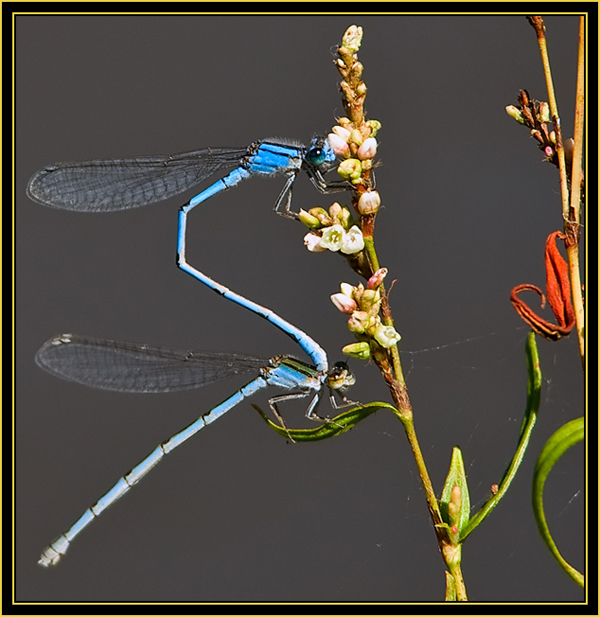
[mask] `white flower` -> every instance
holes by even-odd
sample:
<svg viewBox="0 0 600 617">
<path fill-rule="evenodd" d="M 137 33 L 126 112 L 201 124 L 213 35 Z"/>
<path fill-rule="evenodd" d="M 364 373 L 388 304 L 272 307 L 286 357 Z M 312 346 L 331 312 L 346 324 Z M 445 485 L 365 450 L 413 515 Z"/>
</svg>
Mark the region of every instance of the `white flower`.
<svg viewBox="0 0 600 617">
<path fill-rule="evenodd" d="M 391 326 L 380 325 L 376 330 L 373 336 L 382 347 L 389 348 L 396 344 L 401 338 L 400 334 Z"/>
<path fill-rule="evenodd" d="M 343 235 L 342 241 L 340 249 L 343 254 L 352 254 L 360 252 L 364 247 L 364 240 L 362 232 L 359 227 L 355 225 Z"/>
<path fill-rule="evenodd" d="M 312 233 L 308 233 L 304 238 L 304 243 L 307 248 L 310 252 L 323 252 L 327 250 L 320 245 L 321 239 L 319 235 Z"/>
<path fill-rule="evenodd" d="M 326 228 L 323 230 L 323 234 L 320 241 L 320 245 L 323 249 L 327 249 L 335 252 L 341 250 L 346 233 L 341 225 L 337 224 Z"/>
</svg>

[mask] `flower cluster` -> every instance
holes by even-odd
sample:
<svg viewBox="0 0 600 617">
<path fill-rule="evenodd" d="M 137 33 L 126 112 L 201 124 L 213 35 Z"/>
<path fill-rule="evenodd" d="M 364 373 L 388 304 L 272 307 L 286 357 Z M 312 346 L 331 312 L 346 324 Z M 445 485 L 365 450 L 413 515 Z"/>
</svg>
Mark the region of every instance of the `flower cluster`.
<svg viewBox="0 0 600 617">
<path fill-rule="evenodd" d="M 329 212 L 322 208 L 313 208 L 308 211 L 300 210 L 298 219 L 312 230 L 304 237 L 304 242 L 310 252 L 322 252 L 328 250 L 336 252 L 340 251 L 345 254 L 356 254 L 364 249 L 364 240 L 362 232 L 355 222 L 348 208 L 342 206 L 336 202 L 329 208 Z"/>
<path fill-rule="evenodd" d="M 377 121 L 365 122 L 361 130 L 355 129 L 348 118 L 341 118 L 328 136 L 328 141 L 334 153 L 344 159 L 338 166 L 338 174 L 350 183 L 356 185 L 362 185 L 360 196 L 357 203 L 357 210 L 362 215 L 374 215 L 380 207 L 381 199 L 377 191 L 369 190 L 364 175 L 372 168 L 377 149 L 377 141 L 374 136 L 382 125 Z M 336 202 L 327 211 L 322 208 L 313 208 L 307 211 L 300 210 L 298 219 L 312 230 L 304 239 L 305 244 L 310 252 L 339 251 L 348 255 L 358 253 L 364 249 L 364 241 L 362 231 L 355 222 L 349 209 Z"/>
<path fill-rule="evenodd" d="M 538 146 L 544 153 L 548 162 L 558 165 L 556 149 L 556 135 L 555 131 L 549 131 L 549 124 L 552 120 L 548 103 L 531 99 L 527 90 L 521 90 L 518 97 L 519 107 L 512 105 L 506 106 L 506 113 L 519 123 L 529 128 L 531 136 L 538 142 Z M 573 139 L 566 139 L 563 144 L 565 152 L 566 161 L 569 165 L 572 158 L 573 143 Z"/>
<path fill-rule="evenodd" d="M 396 344 L 401 338 L 397 331 L 391 326 L 387 326 L 382 323 L 379 314 L 381 303 L 381 295 L 378 288 L 387 274 L 387 269 L 381 268 L 374 273 L 367 283 L 366 289 L 361 283 L 355 287 L 347 283 L 342 283 L 340 287 L 341 291 L 331 296 L 331 300 L 338 310 L 349 315 L 348 328 L 359 337 L 366 336 L 372 339 L 385 348 L 389 348 Z M 362 359 L 367 359 L 370 355 L 370 343 L 364 340 L 357 343 L 344 347 L 342 351 L 348 355 Z"/>
<path fill-rule="evenodd" d="M 371 170 L 373 166 L 373 160 L 376 155 L 378 143 L 375 136 L 381 127 L 381 123 L 375 120 L 371 120 L 363 124 L 360 129 L 354 127 L 348 118 L 339 118 L 337 126 L 333 127 L 328 139 L 334 153 L 344 159 L 338 167 L 337 171 L 340 176 L 354 185 L 364 184 L 363 172 Z"/>
</svg>

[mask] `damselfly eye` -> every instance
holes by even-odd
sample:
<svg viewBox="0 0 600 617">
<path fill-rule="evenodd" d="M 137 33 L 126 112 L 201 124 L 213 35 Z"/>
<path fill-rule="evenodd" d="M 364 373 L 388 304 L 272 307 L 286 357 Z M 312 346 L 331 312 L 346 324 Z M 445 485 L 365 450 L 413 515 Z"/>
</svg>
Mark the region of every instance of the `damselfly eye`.
<svg viewBox="0 0 600 617">
<path fill-rule="evenodd" d="M 327 153 L 323 147 L 320 145 L 318 146 L 314 146 L 310 148 L 309 152 L 307 157 L 314 166 L 320 166 L 327 162 L 328 158 Z"/>
</svg>

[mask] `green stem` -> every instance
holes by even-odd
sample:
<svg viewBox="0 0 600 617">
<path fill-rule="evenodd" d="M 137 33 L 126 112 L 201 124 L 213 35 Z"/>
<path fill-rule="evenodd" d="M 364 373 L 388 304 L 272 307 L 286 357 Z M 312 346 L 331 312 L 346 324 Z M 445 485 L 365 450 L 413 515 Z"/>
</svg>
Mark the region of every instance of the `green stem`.
<svg viewBox="0 0 600 617">
<path fill-rule="evenodd" d="M 465 584 L 460 566 L 460 547 L 452 544 L 449 537 L 440 512 L 439 505 L 418 440 L 414 425 L 413 414 L 403 374 L 398 348 L 395 344 L 390 350 L 395 378 L 392 384 L 386 377 L 397 409 L 396 414 L 402 423 L 414 457 L 425 494 L 427 504 L 437 537 L 442 556 L 455 581 L 457 598 L 460 601 L 466 601 L 467 597 Z M 379 262 L 372 236 L 365 236 L 365 249 L 373 272 L 379 268 Z M 393 320 L 383 285 L 381 287 L 383 324 L 393 326 Z"/>
<path fill-rule="evenodd" d="M 373 272 L 379 269 L 380 266 L 379 263 L 374 244 L 373 236 L 364 237 L 365 246 L 365 250 L 373 271 Z"/>
<path fill-rule="evenodd" d="M 447 535 L 444 529 L 436 526 L 443 525 L 443 521 L 436 496 L 420 447 L 414 426 L 412 413 L 409 414 L 398 412 L 397 415 L 403 424 L 417 467 L 423 486 L 428 507 L 439 538 L 441 536 L 446 541 Z"/>
<path fill-rule="evenodd" d="M 468 601 L 464 580 L 460 566 L 460 558 L 461 546 L 453 545 L 450 540 L 439 509 L 439 505 L 434 490 L 419 444 L 414 426 L 412 413 L 403 413 L 399 411 L 395 413 L 401 421 L 411 447 L 425 493 L 426 501 L 434 526 L 443 559 L 454 579 L 456 586 L 457 601 Z"/>
<path fill-rule="evenodd" d="M 460 564 L 449 566 L 450 573 L 451 573 L 454 579 L 456 587 L 456 591 L 457 601 L 468 601 L 468 598 Z"/>
<path fill-rule="evenodd" d="M 394 372 L 397 381 L 402 387 L 406 386 L 399 353 L 397 345 L 394 345 L 390 350 Z M 366 236 L 364 239 L 367 256 L 373 272 L 379 269 L 379 262 L 375 248 L 373 236 Z M 388 300 L 384 285 L 381 285 L 382 305 L 382 320 L 385 326 L 395 326 L 392 318 Z"/>
</svg>

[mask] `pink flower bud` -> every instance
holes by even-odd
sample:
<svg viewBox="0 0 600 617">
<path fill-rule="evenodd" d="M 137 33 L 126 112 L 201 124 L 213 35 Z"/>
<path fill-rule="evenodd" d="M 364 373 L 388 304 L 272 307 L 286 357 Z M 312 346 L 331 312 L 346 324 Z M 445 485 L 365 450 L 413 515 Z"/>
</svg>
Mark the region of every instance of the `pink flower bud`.
<svg viewBox="0 0 600 617">
<path fill-rule="evenodd" d="M 367 283 L 367 289 L 376 289 L 382 283 L 388 272 L 387 268 L 380 268 L 371 276 Z"/>
<path fill-rule="evenodd" d="M 349 156 L 350 152 L 348 144 L 344 139 L 333 133 L 328 134 L 328 140 L 331 147 L 334 153 L 339 156 Z"/>
<path fill-rule="evenodd" d="M 329 215 L 332 219 L 334 218 L 338 218 L 342 211 L 342 206 L 337 202 L 336 202 L 330 206 L 329 211 Z"/>
<path fill-rule="evenodd" d="M 331 294 L 330 298 L 335 307 L 341 312 L 349 314 L 352 314 L 358 307 L 357 303 L 353 299 L 342 293 Z"/>
<path fill-rule="evenodd" d="M 375 157 L 377 150 L 377 141 L 374 137 L 369 137 L 362 143 L 358 149 L 357 154 L 358 158 L 362 160 L 367 159 L 371 159 Z"/>
</svg>

